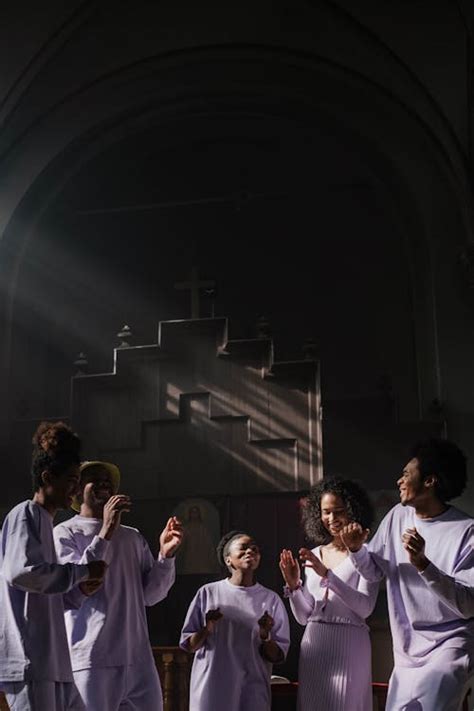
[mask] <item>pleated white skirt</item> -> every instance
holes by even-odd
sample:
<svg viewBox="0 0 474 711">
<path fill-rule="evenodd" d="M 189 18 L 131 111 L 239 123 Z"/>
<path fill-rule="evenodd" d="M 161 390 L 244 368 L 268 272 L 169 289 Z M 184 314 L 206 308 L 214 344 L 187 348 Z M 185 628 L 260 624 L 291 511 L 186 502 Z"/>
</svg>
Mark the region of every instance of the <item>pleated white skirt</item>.
<svg viewBox="0 0 474 711">
<path fill-rule="evenodd" d="M 299 667 L 298 711 L 372 711 L 371 668 L 371 649 L 368 629 L 347 624 L 326 623 L 311 621 L 307 624 L 301 645 Z"/>
</svg>

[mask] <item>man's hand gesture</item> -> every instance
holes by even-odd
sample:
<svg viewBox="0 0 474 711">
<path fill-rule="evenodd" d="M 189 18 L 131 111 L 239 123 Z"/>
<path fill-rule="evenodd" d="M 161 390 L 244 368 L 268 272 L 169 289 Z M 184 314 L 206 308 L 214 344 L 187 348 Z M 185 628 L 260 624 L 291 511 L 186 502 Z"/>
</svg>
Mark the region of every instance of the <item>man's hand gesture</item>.
<svg viewBox="0 0 474 711">
<path fill-rule="evenodd" d="M 424 552 L 425 550 L 425 541 L 415 528 L 408 528 L 402 536 L 402 540 L 404 547 L 408 554 L 410 562 L 416 567 L 419 572 L 423 572 L 430 562 L 426 557 Z"/>
<path fill-rule="evenodd" d="M 118 494 L 110 497 L 110 498 L 105 504 L 103 510 L 103 522 L 99 537 L 110 540 L 115 531 L 118 527 L 120 525 L 122 513 L 131 511 L 131 502 L 130 497 L 122 494 Z"/>
<path fill-rule="evenodd" d="M 89 580 L 91 579 L 79 583 L 79 587 L 82 593 L 86 596 L 91 596 L 96 593 L 99 588 L 103 586 L 103 580 Z"/>
<path fill-rule="evenodd" d="M 79 584 L 79 588 L 84 595 L 89 596 L 93 594 L 102 586 L 107 567 L 106 561 L 98 560 L 100 561 L 93 560 L 87 564 L 89 575 L 88 579 Z"/>
<path fill-rule="evenodd" d="M 160 548 L 160 553 L 163 557 L 168 558 L 173 557 L 176 551 L 181 544 L 183 536 L 183 527 L 180 521 L 175 517 L 171 517 L 168 521 L 159 538 Z"/>
<path fill-rule="evenodd" d="M 369 529 L 363 529 L 359 523 L 352 522 L 341 528 L 340 537 L 349 552 L 357 552 L 366 541 L 369 535 L 370 531 Z"/>
</svg>

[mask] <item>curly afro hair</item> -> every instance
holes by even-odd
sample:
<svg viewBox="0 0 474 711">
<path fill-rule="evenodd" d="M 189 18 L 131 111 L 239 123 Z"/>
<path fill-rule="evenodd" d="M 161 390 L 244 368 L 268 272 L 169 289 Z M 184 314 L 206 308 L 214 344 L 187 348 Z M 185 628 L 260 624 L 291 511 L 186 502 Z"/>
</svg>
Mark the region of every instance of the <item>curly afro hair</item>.
<svg viewBox="0 0 474 711">
<path fill-rule="evenodd" d="M 317 545 L 323 545 L 331 541 L 332 537 L 322 523 L 321 512 L 321 499 L 324 494 L 332 494 L 341 498 L 343 502 L 350 521 L 359 523 L 362 527 L 370 529 L 374 519 L 374 512 L 372 504 L 366 491 L 354 481 L 332 477 L 321 481 L 312 488 L 304 503 L 302 511 L 302 520 L 307 538 Z"/>
<path fill-rule="evenodd" d="M 446 502 L 461 495 L 467 484 L 467 458 L 460 448 L 455 444 L 447 440 L 432 438 L 418 443 L 411 450 L 410 456 L 417 459 L 420 473 L 423 479 L 431 475 L 436 477 L 435 490 L 436 495 L 441 502 Z"/>
<path fill-rule="evenodd" d="M 236 539 L 246 536 L 252 537 L 247 532 L 239 530 L 234 530 L 225 534 L 221 539 L 218 544 L 216 549 L 217 557 L 220 566 L 227 570 L 227 566 L 225 562 L 225 559 L 229 552 L 230 546 L 232 542 Z"/>
<path fill-rule="evenodd" d="M 41 475 L 45 470 L 56 476 L 61 474 L 73 465 L 79 465 L 81 442 L 79 438 L 68 425 L 63 422 L 41 422 L 32 438 L 33 448 L 31 471 L 34 491 L 38 491 L 43 484 Z"/>
</svg>

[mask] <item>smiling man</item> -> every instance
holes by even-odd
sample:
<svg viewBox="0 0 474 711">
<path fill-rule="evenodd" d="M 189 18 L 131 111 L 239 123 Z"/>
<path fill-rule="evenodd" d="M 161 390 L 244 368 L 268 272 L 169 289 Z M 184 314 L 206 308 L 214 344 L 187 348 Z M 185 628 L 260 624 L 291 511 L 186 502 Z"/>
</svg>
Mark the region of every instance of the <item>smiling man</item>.
<svg viewBox="0 0 474 711">
<path fill-rule="evenodd" d="M 447 502 L 463 493 L 466 483 L 466 457 L 456 445 L 448 441 L 433 439 L 416 445 L 397 483 L 400 493 L 400 503 L 387 514 L 367 548 L 361 545 L 368 534 L 357 524 L 350 524 L 343 529 L 342 537 L 360 574 L 370 582 L 386 577 L 389 612 L 394 652 L 394 668 L 390 681 L 386 711 L 456 711 L 460 708 L 474 665 L 474 519 Z"/>
<path fill-rule="evenodd" d="M 103 558 L 109 564 L 106 582 L 95 594 L 85 599 L 80 609 L 66 611 L 66 625 L 75 682 L 88 711 L 116 711 L 120 708 L 138 711 L 162 711 L 161 688 L 149 641 L 145 607 L 154 605 L 165 598 L 175 579 L 174 555 L 182 539 L 182 525 L 174 518 L 170 518 L 159 538 L 159 558 L 154 558 L 146 541 L 136 529 L 121 524 L 121 515 L 131 507 L 130 497 L 118 493 L 120 474 L 118 467 L 108 462 L 92 461 L 81 464 L 80 495 L 73 505 L 81 513 L 54 528 L 54 536 L 58 558 L 63 562 L 83 563 Z"/>
</svg>

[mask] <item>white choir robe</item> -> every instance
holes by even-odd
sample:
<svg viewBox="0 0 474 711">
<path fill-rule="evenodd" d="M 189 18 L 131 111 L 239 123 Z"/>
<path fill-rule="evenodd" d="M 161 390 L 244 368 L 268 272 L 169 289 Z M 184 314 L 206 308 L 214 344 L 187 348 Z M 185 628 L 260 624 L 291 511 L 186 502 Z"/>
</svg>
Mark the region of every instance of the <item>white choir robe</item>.
<svg viewBox="0 0 474 711">
<path fill-rule="evenodd" d="M 136 529 L 120 525 L 109 540 L 98 537 L 103 520 L 77 515 L 54 528 L 54 536 L 58 558 L 63 562 L 85 562 L 102 559 L 108 563 L 104 584 L 95 594 L 85 599 L 80 608 L 65 611 L 66 626 L 75 681 L 89 711 L 115 711 L 120 707 L 148 711 L 162 711 L 162 694 L 149 640 L 145 606 L 152 606 L 165 598 L 175 579 L 175 558 L 166 559 L 160 556 L 155 560 L 145 539 Z"/>
<path fill-rule="evenodd" d="M 212 633 L 207 638 L 203 646 L 195 653 L 191 675 L 189 711 L 270 711 L 271 705 L 270 680 L 272 665 L 263 659 L 259 650 L 261 643 L 258 621 L 266 610 L 274 620 L 271 636 L 286 657 L 290 642 L 288 617 L 283 602 L 276 593 L 259 584 L 248 587 L 234 585 L 225 579 L 201 587 L 190 605 L 181 634 L 180 645 L 187 650 L 187 639 L 204 626 L 206 614 L 209 610 L 219 608 L 223 616 L 216 624 Z"/>
<path fill-rule="evenodd" d="M 418 518 L 413 507 L 398 504 L 386 515 L 368 546 L 350 555 L 353 563 L 362 576 L 369 580 L 381 580 L 385 575 L 387 582 L 387 594 L 395 664 L 390 681 L 386 711 L 456 711 L 461 708 L 463 697 L 472 677 L 474 664 L 474 519 L 451 505 L 442 515 L 429 519 Z M 432 563 L 420 574 L 411 563 L 402 542 L 402 536 L 407 528 L 416 528 L 425 541 L 425 554 Z"/>
<path fill-rule="evenodd" d="M 83 597 L 77 587 L 78 583 L 88 578 L 88 566 L 70 563 L 58 564 L 54 547 L 52 517 L 44 508 L 31 500 L 19 504 L 6 515 L 1 533 L 0 608 L 0 685 L 5 692 L 10 705 L 22 711 L 50 711 L 84 708 L 75 691 L 64 621 L 64 598 L 69 606 L 79 605 Z"/>
</svg>

